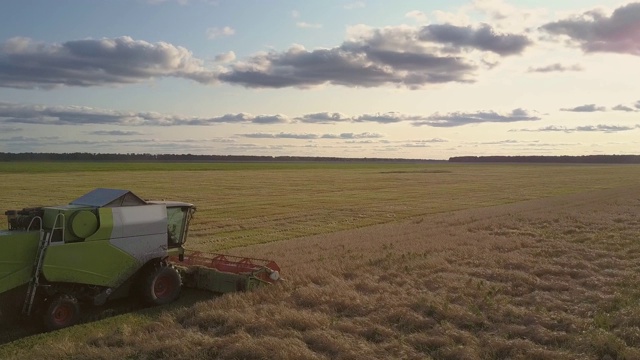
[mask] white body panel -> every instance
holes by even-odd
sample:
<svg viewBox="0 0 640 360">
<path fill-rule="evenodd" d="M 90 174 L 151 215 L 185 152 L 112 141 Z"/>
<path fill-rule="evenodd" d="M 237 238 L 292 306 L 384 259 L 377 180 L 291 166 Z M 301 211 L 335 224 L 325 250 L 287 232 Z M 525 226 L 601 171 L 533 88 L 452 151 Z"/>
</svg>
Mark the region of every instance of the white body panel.
<svg viewBox="0 0 640 360">
<path fill-rule="evenodd" d="M 113 229 L 110 241 L 112 245 L 126 252 L 141 262 L 144 263 L 151 259 L 167 256 L 167 215 L 166 206 L 162 204 L 152 205 L 132 206 L 112 208 L 113 214 Z"/>
</svg>

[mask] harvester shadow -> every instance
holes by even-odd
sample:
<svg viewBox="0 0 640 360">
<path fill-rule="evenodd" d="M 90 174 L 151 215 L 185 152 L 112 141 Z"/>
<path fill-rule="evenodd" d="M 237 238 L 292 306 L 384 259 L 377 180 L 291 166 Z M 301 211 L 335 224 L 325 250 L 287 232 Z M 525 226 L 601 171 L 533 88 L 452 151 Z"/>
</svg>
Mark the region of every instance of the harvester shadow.
<svg viewBox="0 0 640 360">
<path fill-rule="evenodd" d="M 169 305 L 150 307 L 144 306 L 138 299 L 123 299 L 111 302 L 104 306 L 82 309 L 83 313 L 80 323 L 85 324 L 97 322 L 102 320 L 121 315 L 135 313 L 151 318 L 157 318 L 164 312 L 186 307 L 190 307 L 200 302 L 209 300 L 220 295 L 208 291 L 189 288 L 184 288 L 180 297 Z M 16 323 L 8 324 L 0 324 L 0 346 L 22 339 L 47 332 L 40 320 L 39 316 Z"/>
</svg>

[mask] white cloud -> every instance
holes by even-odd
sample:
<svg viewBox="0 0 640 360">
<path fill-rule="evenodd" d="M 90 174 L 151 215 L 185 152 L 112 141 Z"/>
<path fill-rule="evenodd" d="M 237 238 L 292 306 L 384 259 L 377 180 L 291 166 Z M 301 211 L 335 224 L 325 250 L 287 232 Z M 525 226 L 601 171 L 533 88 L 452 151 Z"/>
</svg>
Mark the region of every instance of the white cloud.
<svg viewBox="0 0 640 360">
<path fill-rule="evenodd" d="M 427 16 L 424 12 L 416 10 L 414 10 L 405 14 L 405 17 L 408 18 L 412 19 L 416 22 L 422 24 L 422 23 L 426 23 L 428 20 Z"/>
<path fill-rule="evenodd" d="M 549 19 L 549 11 L 544 8 L 531 8 L 517 7 L 507 3 L 503 0 L 473 0 L 470 10 L 474 10 L 488 17 L 487 21 L 492 24 L 495 28 L 508 31 L 521 31 L 526 29 L 535 28 Z"/>
<path fill-rule="evenodd" d="M 585 104 L 587 105 L 583 105 L 570 108 L 562 108 L 561 111 L 570 112 L 602 112 L 607 110 L 606 107 L 602 106 L 598 106 L 595 104 Z"/>
<path fill-rule="evenodd" d="M 433 12 L 437 23 L 443 23 L 451 25 L 460 26 L 468 26 L 472 24 L 471 18 L 465 11 L 460 11 L 456 13 L 437 10 Z"/>
<path fill-rule="evenodd" d="M 228 26 L 226 26 L 222 28 L 214 27 L 208 28 L 206 31 L 207 37 L 210 39 L 214 39 L 222 37 L 230 36 L 235 34 L 235 30 Z"/>
<path fill-rule="evenodd" d="M 280 133 L 258 133 L 238 134 L 238 136 L 249 138 L 264 139 L 293 139 L 304 140 L 327 139 L 365 139 L 380 138 L 384 137 L 382 134 L 366 132 L 364 133 L 345 133 L 335 134 L 329 133 L 325 134 L 303 133 L 286 133 L 282 132 Z"/>
<path fill-rule="evenodd" d="M 306 114 L 302 116 L 295 119 L 296 121 L 304 123 L 329 124 L 333 124 L 339 122 L 348 122 L 352 120 L 350 117 L 344 114 L 335 112 L 333 113 L 325 112 L 318 113 Z"/>
<path fill-rule="evenodd" d="M 546 73 L 555 72 L 577 72 L 585 70 L 581 65 L 577 64 L 571 65 L 565 65 L 558 63 L 537 67 L 529 67 L 528 72 Z"/>
<path fill-rule="evenodd" d="M 216 62 L 227 63 L 234 61 L 236 58 L 236 56 L 234 52 L 232 51 L 228 51 L 230 52 L 220 54 L 215 56 L 215 60 Z"/>
<path fill-rule="evenodd" d="M 450 127 L 462 126 L 470 124 L 487 123 L 507 123 L 525 121 L 536 121 L 541 120 L 541 118 L 524 109 L 519 108 L 507 113 L 498 113 L 494 111 L 481 111 L 470 113 L 460 112 L 456 112 L 445 114 L 441 114 L 437 113 L 430 116 L 423 120 L 413 122 L 414 126 Z"/>
<path fill-rule="evenodd" d="M 622 132 L 631 131 L 636 129 L 640 129 L 640 125 L 631 126 L 625 125 L 617 125 L 600 124 L 596 125 L 589 125 L 573 127 L 558 126 L 552 125 L 541 128 L 535 129 L 531 129 L 509 130 L 515 132 L 515 131 L 528 132 L 562 132 L 566 133 L 585 132 L 617 133 Z"/>
</svg>

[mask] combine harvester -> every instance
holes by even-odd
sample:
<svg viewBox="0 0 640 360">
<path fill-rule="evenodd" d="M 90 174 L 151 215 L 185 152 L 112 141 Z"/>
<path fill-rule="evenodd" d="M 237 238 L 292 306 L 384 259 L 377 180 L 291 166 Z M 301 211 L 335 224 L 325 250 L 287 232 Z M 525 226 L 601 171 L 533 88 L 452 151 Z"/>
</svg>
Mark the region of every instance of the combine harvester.
<svg viewBox="0 0 640 360">
<path fill-rule="evenodd" d="M 105 189 L 100 188 L 90 192 L 67 205 L 31 208 L 7 211 L 8 230 L 0 230 L 0 321 L 5 322 L 12 318 L 41 316 L 47 329 L 53 330 L 71 326 L 79 322 L 81 315 L 81 307 L 104 305 L 108 301 L 136 295 L 147 305 L 163 305 L 178 299 L 182 286 L 208 290 L 219 293 L 248 290 L 280 280 L 278 265 L 272 261 L 212 254 L 186 252 L 183 246 L 186 241 L 189 225 L 196 208 L 190 203 L 161 201 L 145 201 L 127 190 Z"/>
</svg>

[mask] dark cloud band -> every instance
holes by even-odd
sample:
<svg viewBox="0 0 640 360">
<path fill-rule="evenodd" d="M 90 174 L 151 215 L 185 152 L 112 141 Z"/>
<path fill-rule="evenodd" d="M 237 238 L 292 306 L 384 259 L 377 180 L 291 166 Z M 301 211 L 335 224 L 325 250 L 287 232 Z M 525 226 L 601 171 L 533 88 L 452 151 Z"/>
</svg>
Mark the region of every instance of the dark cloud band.
<svg viewBox="0 0 640 360">
<path fill-rule="evenodd" d="M 585 52 L 602 52 L 625 53 L 640 56 L 640 3 L 635 2 L 618 8 L 609 16 L 597 10 L 586 12 L 580 15 L 544 25 L 540 28 L 554 36 L 565 36 L 569 38 Z"/>
<path fill-rule="evenodd" d="M 310 50 L 298 45 L 281 52 L 274 51 L 256 54 L 244 60 L 235 61 L 235 53 L 222 54 L 214 67 L 206 66 L 205 61 L 194 56 L 188 49 L 165 42 L 152 43 L 127 37 L 77 40 L 60 43 L 41 43 L 28 38 L 13 38 L 0 45 L 0 87 L 31 89 L 36 88 L 50 89 L 60 86 L 105 86 L 138 83 L 156 78 L 171 77 L 189 79 L 202 84 L 214 84 L 220 82 L 254 88 L 281 88 L 288 87 L 307 88 L 327 84 L 357 87 L 399 86 L 414 89 L 433 84 L 454 82 L 465 83 L 473 82 L 478 69 L 485 65 L 479 54 L 490 52 L 503 56 L 521 54 L 532 42 L 524 35 L 497 33 L 491 26 L 484 24 L 478 27 L 460 27 L 448 24 L 414 27 L 361 28 L 359 33 L 336 47 Z"/>
<path fill-rule="evenodd" d="M 31 105 L 4 103 L 0 103 L 0 124 L 76 125 L 96 124 L 105 125 L 136 126 L 209 126 L 223 124 L 253 124 L 260 125 L 283 124 L 297 122 L 317 124 L 354 123 L 365 123 L 369 122 L 383 124 L 410 122 L 416 126 L 451 127 L 477 123 L 502 123 L 540 120 L 540 117 L 533 115 L 527 110 L 517 109 L 507 113 L 500 113 L 493 111 L 486 111 L 471 113 L 456 112 L 447 114 L 419 115 L 410 115 L 394 112 L 371 114 L 365 114 L 353 117 L 340 113 L 325 112 L 308 114 L 293 118 L 281 114 L 269 115 L 253 115 L 245 113 L 229 114 L 213 117 L 191 117 L 150 112 L 128 112 L 73 106 L 53 106 Z"/>
<path fill-rule="evenodd" d="M 202 60 L 196 58 L 185 48 L 164 42 L 152 43 L 133 39 L 129 37 L 121 37 L 113 39 L 83 40 L 70 41 L 59 44 L 49 44 L 37 42 L 27 38 L 12 38 L 0 46 L 0 86 L 4 87 L 29 89 L 34 88 L 52 88 L 63 85 L 85 87 L 137 83 L 159 77 L 173 77 L 186 78 L 205 84 L 210 84 L 217 81 L 216 73 L 205 68 Z"/>
</svg>

